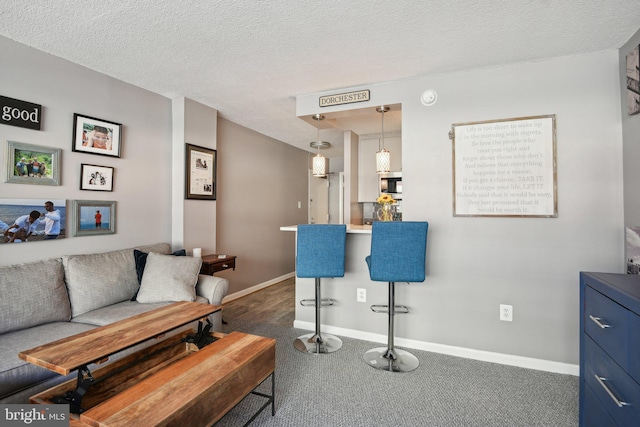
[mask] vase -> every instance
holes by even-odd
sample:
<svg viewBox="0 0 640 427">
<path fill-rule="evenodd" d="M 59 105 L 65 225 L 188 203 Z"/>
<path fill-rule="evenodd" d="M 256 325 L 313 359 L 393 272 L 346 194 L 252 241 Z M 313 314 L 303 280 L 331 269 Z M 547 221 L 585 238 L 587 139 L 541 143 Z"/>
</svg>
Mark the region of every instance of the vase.
<svg viewBox="0 0 640 427">
<path fill-rule="evenodd" d="M 378 220 L 386 222 L 393 221 L 394 217 L 394 210 L 391 204 L 384 204 L 377 210 L 377 214 Z"/>
</svg>

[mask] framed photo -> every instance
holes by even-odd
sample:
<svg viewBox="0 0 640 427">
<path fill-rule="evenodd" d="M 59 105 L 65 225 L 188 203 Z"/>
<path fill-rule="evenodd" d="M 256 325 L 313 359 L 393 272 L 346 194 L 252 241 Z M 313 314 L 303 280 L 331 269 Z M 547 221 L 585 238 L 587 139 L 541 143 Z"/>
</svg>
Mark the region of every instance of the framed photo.
<svg viewBox="0 0 640 427">
<path fill-rule="evenodd" d="M 6 167 L 5 182 L 24 184 L 47 185 L 55 186 L 60 185 L 61 167 L 61 150 L 53 148 L 11 141 L 6 141 Z"/>
<path fill-rule="evenodd" d="M 81 169 L 80 190 L 103 191 L 113 191 L 113 180 L 114 168 L 110 167 L 86 164 L 81 164 Z"/>
<path fill-rule="evenodd" d="M 72 151 L 79 152 L 117 157 L 121 157 L 122 136 L 122 126 L 121 124 L 82 115 L 76 113 L 74 116 L 74 125 Z"/>
<path fill-rule="evenodd" d="M 0 198 L 0 244 L 21 243 L 64 239 L 66 235 L 66 199 L 48 199 L 44 198 L 34 199 L 22 199 Z"/>
<path fill-rule="evenodd" d="M 189 144 L 186 144 L 186 181 L 185 199 L 216 200 L 216 150 Z"/>
<path fill-rule="evenodd" d="M 108 234 L 114 234 L 116 222 L 116 201 L 74 200 L 72 208 L 73 218 L 73 236 L 82 236 Z"/>
</svg>

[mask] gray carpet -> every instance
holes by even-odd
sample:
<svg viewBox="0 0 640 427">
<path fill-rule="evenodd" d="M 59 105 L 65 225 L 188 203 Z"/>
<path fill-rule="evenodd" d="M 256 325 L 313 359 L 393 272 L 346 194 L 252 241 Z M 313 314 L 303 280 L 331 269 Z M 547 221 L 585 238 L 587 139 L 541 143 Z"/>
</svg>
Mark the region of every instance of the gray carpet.
<svg viewBox="0 0 640 427">
<path fill-rule="evenodd" d="M 362 355 L 368 350 L 381 344 L 341 337 L 344 346 L 336 353 L 321 355 L 307 355 L 294 349 L 293 342 L 297 336 L 309 332 L 270 324 L 255 324 L 243 322 L 233 322 L 225 327 L 225 333 L 235 330 L 276 339 L 276 414 L 272 418 L 269 406 L 253 421 L 252 426 L 412 426 L 527 426 L 549 426 L 558 427 L 578 425 L 578 377 L 477 361 L 418 350 L 409 350 L 418 357 L 421 366 L 409 373 L 392 373 L 373 369 L 364 362 Z M 217 426 L 242 426 L 265 400 L 259 396 L 250 395 L 218 422 Z M 258 390 L 270 394 L 269 378 Z"/>
</svg>

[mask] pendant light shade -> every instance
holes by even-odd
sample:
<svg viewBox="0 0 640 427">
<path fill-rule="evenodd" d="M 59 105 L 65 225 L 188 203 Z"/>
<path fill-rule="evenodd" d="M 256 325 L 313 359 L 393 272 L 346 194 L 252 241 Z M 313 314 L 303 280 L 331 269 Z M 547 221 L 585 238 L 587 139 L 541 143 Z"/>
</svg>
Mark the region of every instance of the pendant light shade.
<svg viewBox="0 0 640 427">
<path fill-rule="evenodd" d="M 312 166 L 312 175 L 316 177 L 326 177 L 327 173 L 326 168 L 326 159 L 320 152 L 320 148 L 323 147 L 329 146 L 329 144 L 320 140 L 319 129 L 319 121 L 324 119 L 324 116 L 317 114 L 312 117 L 317 120 L 317 139 L 309 145 L 313 146 L 312 147 L 316 146 L 318 151 L 316 155 L 313 157 Z"/>
<path fill-rule="evenodd" d="M 382 119 L 382 133 L 381 137 L 382 143 L 380 146 L 380 138 L 379 141 L 379 150 L 376 154 L 376 169 L 377 173 L 385 173 L 390 172 L 390 152 L 384 148 L 384 113 L 389 111 L 389 107 L 385 106 L 381 106 L 376 108 L 377 112 L 381 113 Z"/>
<path fill-rule="evenodd" d="M 383 173 L 390 172 L 390 152 L 382 147 L 376 154 L 376 169 L 378 173 Z"/>
<path fill-rule="evenodd" d="M 312 172 L 313 176 L 318 177 L 325 177 L 326 175 L 326 158 L 319 153 L 317 155 L 313 157 L 312 170 Z"/>
</svg>

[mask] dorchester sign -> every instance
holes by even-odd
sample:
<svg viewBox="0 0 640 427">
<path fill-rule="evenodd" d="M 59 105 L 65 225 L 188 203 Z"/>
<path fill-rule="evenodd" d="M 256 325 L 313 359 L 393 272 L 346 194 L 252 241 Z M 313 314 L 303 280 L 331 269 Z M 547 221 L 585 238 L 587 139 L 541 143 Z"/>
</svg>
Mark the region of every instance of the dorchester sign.
<svg viewBox="0 0 640 427">
<path fill-rule="evenodd" d="M 365 102 L 370 100 L 370 90 L 360 90 L 362 91 L 351 92 L 347 93 L 323 96 L 319 98 L 319 106 L 324 107 L 345 104 L 361 102 Z"/>
<path fill-rule="evenodd" d="M 42 109 L 41 105 L 2 96 L 0 96 L 0 124 L 4 124 L 14 126 L 36 130 L 41 130 L 41 117 Z"/>
</svg>

